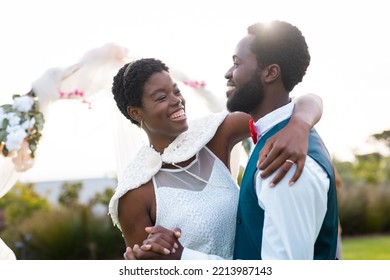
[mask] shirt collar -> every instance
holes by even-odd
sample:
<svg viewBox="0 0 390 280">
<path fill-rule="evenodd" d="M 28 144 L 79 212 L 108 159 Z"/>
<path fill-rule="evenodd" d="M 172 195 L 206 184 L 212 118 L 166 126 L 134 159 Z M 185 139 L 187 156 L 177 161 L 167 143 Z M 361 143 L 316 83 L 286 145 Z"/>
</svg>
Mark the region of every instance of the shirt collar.
<svg viewBox="0 0 390 280">
<path fill-rule="evenodd" d="M 258 133 L 259 138 L 261 137 L 267 132 L 274 126 L 284 120 L 288 118 L 292 115 L 295 103 L 291 98 L 289 103 L 273 111 L 261 118 L 254 124 L 255 126 L 256 131 L 261 133 Z"/>
</svg>

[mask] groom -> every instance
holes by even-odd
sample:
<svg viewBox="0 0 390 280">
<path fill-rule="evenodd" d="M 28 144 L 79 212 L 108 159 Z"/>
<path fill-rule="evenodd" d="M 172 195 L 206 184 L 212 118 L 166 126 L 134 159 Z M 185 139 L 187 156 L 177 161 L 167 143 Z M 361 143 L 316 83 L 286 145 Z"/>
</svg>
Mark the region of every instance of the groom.
<svg viewBox="0 0 390 280">
<path fill-rule="evenodd" d="M 269 138 L 286 125 L 292 114 L 294 104 L 288 95 L 295 86 L 302 81 L 310 62 L 310 56 L 305 39 L 299 29 L 287 22 L 275 21 L 269 24 L 260 23 L 249 26 L 247 35 L 238 43 L 233 59 L 234 64 L 225 75 L 229 86 L 227 106 L 229 111 L 241 111 L 250 114 L 254 121 L 253 131 L 258 135 L 253 139 L 257 142 L 246 168 L 240 189 L 240 196 L 238 209 L 234 259 L 335 259 L 336 253 L 338 222 L 337 200 L 333 168 L 330 157 L 321 139 L 314 129 L 310 132 L 308 155 L 302 175 L 292 188 L 287 179 L 295 173 L 296 164 L 289 159 L 285 163 L 293 166 L 279 183 L 277 188 L 268 187 L 276 173 L 264 180 L 256 167 L 259 152 Z M 164 229 L 156 226 L 151 233 L 161 233 Z M 204 259 L 215 257 L 205 255 Z"/>
<path fill-rule="evenodd" d="M 333 168 L 330 157 L 321 139 L 314 129 L 310 132 L 308 155 L 302 175 L 291 189 L 286 178 L 282 179 L 277 188 L 268 188 L 272 178 L 262 179 L 256 167 L 259 152 L 269 138 L 286 125 L 295 107 L 288 94 L 303 79 L 310 62 L 310 56 L 304 36 L 298 28 L 286 22 L 276 21 L 269 24 L 259 23 L 248 27 L 248 34 L 238 44 L 233 59 L 234 65 L 225 75 L 232 90 L 228 94 L 227 107 L 229 111 L 242 111 L 251 115 L 255 123 L 254 128 L 258 135 L 258 142 L 254 149 L 247 165 L 241 185 L 237 221 L 234 259 L 335 259 L 336 253 L 338 222 L 337 200 Z M 296 166 L 292 161 L 286 161 L 294 166 L 289 171 L 292 175 Z"/>
</svg>

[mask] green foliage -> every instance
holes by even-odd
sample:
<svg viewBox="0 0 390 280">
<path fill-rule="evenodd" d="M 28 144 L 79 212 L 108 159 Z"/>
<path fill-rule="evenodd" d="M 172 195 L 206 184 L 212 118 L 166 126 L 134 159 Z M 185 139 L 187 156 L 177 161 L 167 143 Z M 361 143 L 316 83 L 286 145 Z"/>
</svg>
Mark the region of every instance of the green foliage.
<svg viewBox="0 0 390 280">
<path fill-rule="evenodd" d="M 390 186 L 384 185 L 378 186 L 365 186 L 361 187 L 351 186 L 345 186 L 339 193 L 339 215 L 344 235 L 350 235 L 387 232 L 390 231 Z"/>
<path fill-rule="evenodd" d="M 0 207 L 6 209 L 6 215 L 8 227 L 14 227 L 20 223 L 20 222 L 29 217 L 36 211 L 44 209 L 48 209 L 50 205 L 47 199 L 42 197 L 36 192 L 33 184 L 24 185 L 20 183 L 16 183 L 14 187 L 0 200 Z"/>
<path fill-rule="evenodd" d="M 90 201 L 90 205 L 102 204 L 103 205 L 109 205 L 109 202 L 114 193 L 114 190 L 110 188 L 106 188 L 102 193 L 96 193 L 96 194 Z"/>
<path fill-rule="evenodd" d="M 386 162 L 384 156 L 378 153 L 370 153 L 372 154 L 358 155 L 356 157 L 356 162 L 354 163 L 352 172 L 354 173 L 354 176 L 357 181 L 370 184 L 378 184 L 385 181 L 386 176 L 384 167 Z"/>
<path fill-rule="evenodd" d="M 342 183 L 346 185 L 352 185 L 356 183 L 356 179 L 352 170 L 353 170 L 353 163 L 348 161 L 344 162 L 339 161 L 336 159 L 334 159 L 334 164 L 335 168 L 338 172 L 341 178 Z"/>
<path fill-rule="evenodd" d="M 58 200 L 60 204 L 64 206 L 69 207 L 73 205 L 77 205 L 79 202 L 79 193 L 82 188 L 82 184 L 81 182 L 71 183 L 66 182 L 62 185 L 61 189 L 61 193 L 59 196 Z"/>
<path fill-rule="evenodd" d="M 51 211 L 44 211 L 36 213 L 22 223 L 18 230 L 19 240 L 24 236 L 30 236 L 29 240 L 25 245 L 28 253 L 27 258 L 32 259 L 77 259 L 86 258 L 87 253 L 84 242 L 85 238 L 85 230 L 83 227 L 83 217 L 79 210 L 67 208 L 61 209 L 54 209 Z"/>
<path fill-rule="evenodd" d="M 123 239 L 118 229 L 115 229 L 106 216 L 104 217 L 97 217 L 92 213 L 88 207 L 79 206 L 74 208 L 61 207 L 50 211 L 39 211 L 23 222 L 18 228 L 18 235 L 8 244 L 15 244 L 13 250 L 18 253 L 17 245 L 19 240 L 26 239 L 25 236 L 30 237 L 24 243 L 27 259 L 58 260 L 104 259 L 116 259 L 120 258 L 125 249 Z"/>
<path fill-rule="evenodd" d="M 82 205 L 79 201 L 79 193 L 82 188 L 82 182 L 75 183 L 64 183 L 59 198 L 59 205 L 50 207 L 46 199 L 42 199 L 34 190 L 34 186 L 18 184 L 0 201 L 7 211 L 11 213 L 6 219 L 14 225 L 7 227 L 1 238 L 13 249 L 19 259 L 69 260 L 94 259 L 123 259 L 122 255 L 125 250 L 125 244 L 119 229 L 113 226 L 111 219 L 108 215 L 100 215 L 94 212 L 94 206 L 101 204 L 107 205 L 109 197 L 113 194 L 113 190 L 108 188 L 103 193 L 99 193 L 86 205 Z M 16 208 L 20 212 L 15 212 Z"/>
<path fill-rule="evenodd" d="M 368 209 L 366 219 L 366 224 L 368 229 L 371 229 L 371 232 L 379 233 L 382 232 L 390 232 L 390 185 L 380 185 L 371 188 L 368 195 L 369 199 Z"/>
<path fill-rule="evenodd" d="M 366 210 L 367 201 L 366 192 L 364 188 L 354 187 L 356 188 L 350 188 L 346 186 L 338 193 L 339 215 L 342 228 L 344 235 L 360 233 L 365 230 L 364 229 L 362 222 L 364 218 Z"/>
<path fill-rule="evenodd" d="M 335 160 L 334 164 L 342 179 L 344 186 L 341 190 L 338 197 L 339 203 L 339 213 L 344 235 L 353 235 L 365 233 L 380 233 L 390 231 L 390 157 L 379 153 L 369 153 L 371 154 L 355 155 L 355 161 L 351 162 L 342 162 Z M 379 141 L 383 141 L 389 144 L 390 138 L 390 131 L 386 131 L 371 136 Z"/>
<path fill-rule="evenodd" d="M 388 157 L 384 157 L 382 164 L 382 168 L 384 173 L 384 181 L 385 183 L 390 185 L 390 156 Z"/>
</svg>

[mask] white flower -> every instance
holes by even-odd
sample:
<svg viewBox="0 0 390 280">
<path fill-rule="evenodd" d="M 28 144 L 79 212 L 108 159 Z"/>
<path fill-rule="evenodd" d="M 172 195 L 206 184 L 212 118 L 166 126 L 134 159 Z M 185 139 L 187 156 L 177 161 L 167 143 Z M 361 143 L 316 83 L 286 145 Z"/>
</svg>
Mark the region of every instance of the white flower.
<svg viewBox="0 0 390 280">
<path fill-rule="evenodd" d="M 7 139 L 5 143 L 6 147 L 8 151 L 15 151 L 19 150 L 24 139 L 27 135 L 27 133 L 22 129 L 18 129 L 20 130 L 13 131 L 8 134 Z"/>
<path fill-rule="evenodd" d="M 7 114 L 4 112 L 3 108 L 0 107 L 0 128 L 1 126 L 3 121 L 6 117 Z"/>
<path fill-rule="evenodd" d="M 12 126 L 19 125 L 21 120 L 20 117 L 19 117 L 13 112 L 6 114 L 6 117 L 9 121 L 9 125 Z"/>
<path fill-rule="evenodd" d="M 27 120 L 24 122 L 22 124 L 23 129 L 27 130 L 32 128 L 34 126 L 35 122 L 35 118 L 33 117 L 29 120 Z"/>
<path fill-rule="evenodd" d="M 34 103 L 34 99 L 32 97 L 25 95 L 23 96 L 14 98 L 14 101 L 12 107 L 17 110 L 22 112 L 26 112 L 30 111 Z"/>
<path fill-rule="evenodd" d="M 13 125 L 15 126 L 8 125 L 6 129 L 7 133 L 11 133 L 15 132 L 19 130 L 24 130 L 24 128 L 20 125 Z"/>
</svg>

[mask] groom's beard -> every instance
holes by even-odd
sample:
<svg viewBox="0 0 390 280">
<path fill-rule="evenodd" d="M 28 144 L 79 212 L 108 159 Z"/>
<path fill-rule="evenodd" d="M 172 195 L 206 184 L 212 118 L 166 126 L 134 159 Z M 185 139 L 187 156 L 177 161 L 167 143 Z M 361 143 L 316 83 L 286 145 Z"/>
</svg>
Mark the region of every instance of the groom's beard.
<svg viewBox="0 0 390 280">
<path fill-rule="evenodd" d="M 254 74 L 250 80 L 244 85 L 240 87 L 237 87 L 231 96 L 227 101 L 226 108 L 231 112 L 240 111 L 249 114 L 255 110 L 262 101 L 264 94 L 264 89 L 262 84 L 259 79 L 258 75 Z"/>
</svg>

